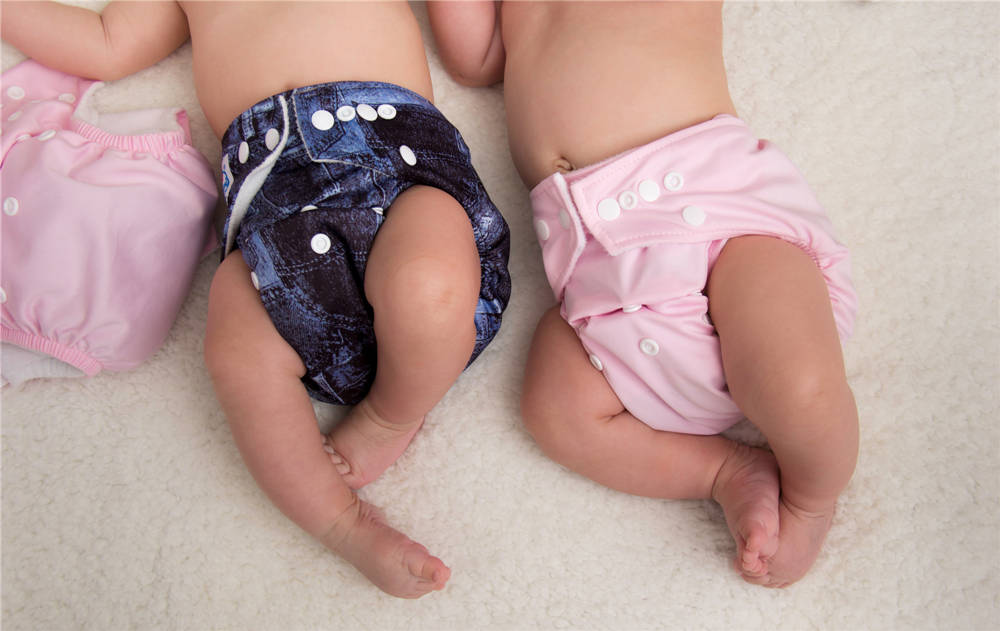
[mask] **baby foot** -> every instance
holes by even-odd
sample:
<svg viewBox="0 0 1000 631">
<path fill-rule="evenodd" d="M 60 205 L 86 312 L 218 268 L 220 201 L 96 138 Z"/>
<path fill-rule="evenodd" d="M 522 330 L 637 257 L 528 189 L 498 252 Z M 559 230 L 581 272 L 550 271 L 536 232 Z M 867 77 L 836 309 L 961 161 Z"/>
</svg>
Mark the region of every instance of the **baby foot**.
<svg viewBox="0 0 1000 631">
<path fill-rule="evenodd" d="M 761 577 L 767 574 L 769 561 L 778 549 L 779 521 L 779 501 L 780 483 L 777 463 L 772 453 L 745 445 L 737 445 L 725 462 L 717 475 L 712 496 L 722 506 L 729 529 L 737 545 L 736 569 L 746 577 Z"/>
<path fill-rule="evenodd" d="M 338 472 L 349 487 L 356 490 L 376 479 L 379 475 L 399 458 L 423 422 L 422 418 L 413 423 L 404 425 L 391 423 L 378 416 L 367 400 L 362 400 L 324 439 L 324 448 Z"/>
<path fill-rule="evenodd" d="M 779 544 L 777 550 L 769 561 L 766 573 L 759 575 L 744 573 L 743 578 L 752 583 L 777 588 L 786 587 L 803 577 L 816 560 L 826 535 L 830 528 L 835 510 L 835 506 L 830 506 L 827 510 L 815 511 L 807 511 L 790 504 L 782 497 L 780 504 L 780 530 L 778 538 Z"/>
<path fill-rule="evenodd" d="M 450 569 L 439 559 L 429 554 L 426 548 L 387 525 L 380 511 L 370 504 L 356 498 L 356 503 L 350 510 L 321 540 L 327 547 L 350 563 L 379 588 L 391 595 L 404 598 L 418 598 L 432 591 L 443 589 L 450 576 Z"/>
</svg>

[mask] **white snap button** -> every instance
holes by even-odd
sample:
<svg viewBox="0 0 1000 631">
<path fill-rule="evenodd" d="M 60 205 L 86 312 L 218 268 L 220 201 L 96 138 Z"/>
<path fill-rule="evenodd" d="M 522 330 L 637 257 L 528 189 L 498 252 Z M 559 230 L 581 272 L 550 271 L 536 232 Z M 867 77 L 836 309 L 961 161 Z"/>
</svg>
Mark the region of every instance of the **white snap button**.
<svg viewBox="0 0 1000 631">
<path fill-rule="evenodd" d="M 684 183 L 684 179 L 682 175 L 676 172 L 669 172 L 664 178 L 664 187 L 670 191 L 676 191 L 681 189 Z"/>
<path fill-rule="evenodd" d="M 329 130 L 334 125 L 335 121 L 334 117 L 329 111 L 323 110 L 318 110 L 311 115 L 311 124 L 317 129 L 322 131 Z"/>
<path fill-rule="evenodd" d="M 603 219 L 607 221 L 613 220 L 619 217 L 620 215 L 621 208 L 616 200 L 609 198 L 607 198 L 598 203 L 597 210 L 598 215 Z"/>
<path fill-rule="evenodd" d="M 259 281 L 258 277 L 255 272 L 251 271 L 250 276 L 251 281 L 255 289 L 259 291 L 260 288 Z"/>
<path fill-rule="evenodd" d="M 241 164 L 246 163 L 249 157 L 249 147 L 248 143 L 244 141 L 239 145 L 238 152 L 238 159 Z"/>
<path fill-rule="evenodd" d="M 300 212 L 305 212 L 317 209 L 317 207 L 313 205 L 306 205 L 300 209 Z"/>
<path fill-rule="evenodd" d="M 76 100 L 76 96 L 71 93 L 63 93 L 57 97 L 59 101 L 67 103 L 74 103 Z"/>
<path fill-rule="evenodd" d="M 372 209 L 376 214 L 380 215 L 384 215 L 384 208 L 380 207 L 373 207 Z"/>
<path fill-rule="evenodd" d="M 682 212 L 682 216 L 685 222 L 692 226 L 700 226 L 706 219 L 706 213 L 700 208 L 696 206 L 686 206 Z"/>
<path fill-rule="evenodd" d="M 638 191 L 641 198 L 648 202 L 654 202 L 660 195 L 659 187 L 655 181 L 647 179 L 641 181 L 638 186 Z"/>
<path fill-rule="evenodd" d="M 402 158 L 407 164 L 412 166 L 416 164 L 417 160 L 415 155 L 412 149 L 405 145 L 399 147 L 399 152 Z"/>
<path fill-rule="evenodd" d="M 322 233 L 318 233 L 312 237 L 310 245 L 314 252 L 318 254 L 324 254 L 328 252 L 332 245 L 330 237 Z"/>
<path fill-rule="evenodd" d="M 7 299 L 7 295 L 5 291 L 1 287 L 0 289 L 0 304 L 5 303 L 6 303 Z"/>
<path fill-rule="evenodd" d="M 22 115 L 22 111 L 16 111 L 9 116 L 7 120 L 10 121 L 14 121 L 18 119 Z"/>
<path fill-rule="evenodd" d="M 265 135 L 265 144 L 268 150 L 273 150 L 277 145 L 280 140 L 280 133 L 276 128 L 272 128 L 267 131 Z"/>
<path fill-rule="evenodd" d="M 378 118 L 378 114 L 374 108 L 370 105 L 366 104 L 361 104 L 357 106 L 357 114 L 362 118 L 368 121 L 373 121 Z"/>
<path fill-rule="evenodd" d="M 544 220 L 540 219 L 536 219 L 534 223 L 535 230 L 538 237 L 540 241 L 546 241 L 550 236 L 550 230 L 548 224 Z"/>
<path fill-rule="evenodd" d="M 56 131 L 51 129 L 44 132 L 38 136 L 38 140 L 42 141 L 46 141 L 52 138 L 56 135 Z"/>
<path fill-rule="evenodd" d="M 12 216 L 18 213 L 19 207 L 19 202 L 16 198 L 11 196 L 4 199 L 3 204 L 3 210 L 6 215 Z"/>
<path fill-rule="evenodd" d="M 571 226 L 571 220 L 568 214 L 565 210 L 561 210 L 559 214 L 559 221 L 561 225 L 564 229 L 569 229 Z"/>
<path fill-rule="evenodd" d="M 15 138 L 15 142 L 19 142 L 30 139 L 32 137 L 28 134 L 23 134 Z"/>
<path fill-rule="evenodd" d="M 640 350 L 644 353 L 650 356 L 656 355 L 659 351 L 659 346 L 657 342 L 649 338 L 643 338 L 639 344 Z"/>
<path fill-rule="evenodd" d="M 355 118 L 356 112 L 354 107 L 349 105 L 344 105 L 337 109 L 336 114 L 337 118 L 342 121 L 347 122 L 352 120 Z"/>
<path fill-rule="evenodd" d="M 594 354 L 590 354 L 589 359 L 592 365 L 599 371 L 603 371 L 603 364 L 601 360 Z"/>
<path fill-rule="evenodd" d="M 382 118 L 387 120 L 392 119 L 396 116 L 397 111 L 392 105 L 388 104 L 381 104 L 377 110 L 377 114 Z"/>
<path fill-rule="evenodd" d="M 640 310 L 642 306 L 638 304 L 631 304 L 623 306 L 622 311 L 625 313 L 633 313 Z"/>
<path fill-rule="evenodd" d="M 635 208 L 638 202 L 636 194 L 631 191 L 623 191 L 618 197 L 618 202 L 622 209 L 629 210 Z"/>
<path fill-rule="evenodd" d="M 23 88 L 15 85 L 8 88 L 6 92 L 7 96 L 15 100 L 20 100 L 24 98 L 26 94 Z"/>
</svg>

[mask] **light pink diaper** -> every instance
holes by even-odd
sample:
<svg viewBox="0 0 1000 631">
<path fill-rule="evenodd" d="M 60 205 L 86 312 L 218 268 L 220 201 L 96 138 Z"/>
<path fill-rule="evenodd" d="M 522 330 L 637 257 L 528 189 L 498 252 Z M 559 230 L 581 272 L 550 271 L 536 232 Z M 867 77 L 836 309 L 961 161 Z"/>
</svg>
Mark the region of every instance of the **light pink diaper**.
<svg viewBox="0 0 1000 631">
<path fill-rule="evenodd" d="M 541 244 L 545 270 L 566 321 L 576 330 L 596 369 L 601 371 L 628 411 L 654 429 L 694 434 L 714 434 L 723 431 L 743 418 L 727 390 L 717 335 L 708 317 L 708 298 L 703 294 L 709 274 L 728 237 L 752 234 L 774 236 L 799 246 L 813 258 L 826 280 L 840 339 L 850 336 L 857 306 L 850 278 L 848 250 L 832 237 L 832 225 L 797 169 L 775 146 L 754 137 L 743 122 L 731 116 L 721 116 L 583 169 L 548 177 L 531 192 L 536 231 Z"/>
<path fill-rule="evenodd" d="M 2 214 L 0 292 L 2 307 L 3 381 L 18 382 L 35 377 L 123 370 L 136 366 L 160 347 L 188 291 L 197 262 L 212 242 L 211 217 L 218 196 L 210 165 L 191 145 L 186 115 L 182 110 L 153 110 L 98 115 L 88 101 L 99 84 L 57 72 L 28 60 L 0 76 L 2 160 L 0 174 Z"/>
</svg>

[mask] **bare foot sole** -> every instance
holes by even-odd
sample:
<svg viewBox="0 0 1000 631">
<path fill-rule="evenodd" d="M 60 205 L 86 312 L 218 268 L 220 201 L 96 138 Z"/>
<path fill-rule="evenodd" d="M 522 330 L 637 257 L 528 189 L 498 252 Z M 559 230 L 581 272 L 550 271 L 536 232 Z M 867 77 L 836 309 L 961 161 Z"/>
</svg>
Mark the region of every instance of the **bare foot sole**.
<svg viewBox="0 0 1000 631">
<path fill-rule="evenodd" d="M 813 512 L 803 510 L 787 503 L 783 497 L 780 503 L 780 530 L 778 538 L 779 544 L 778 548 L 768 563 L 767 573 L 761 575 L 743 574 L 743 578 L 749 582 L 767 587 L 780 588 L 788 586 L 803 577 L 815 562 L 827 533 L 831 526 L 835 509 L 832 505 L 828 510 Z"/>
<path fill-rule="evenodd" d="M 737 446 L 719 471 L 713 490 L 713 498 L 722 506 L 729 529 L 737 545 L 736 568 L 744 577 L 758 577 L 767 575 L 769 561 L 779 548 L 779 507 L 780 479 L 776 460 L 770 452 L 740 444 Z"/>
<path fill-rule="evenodd" d="M 324 448 L 338 472 L 349 487 L 356 490 L 373 481 L 400 457 L 423 422 L 423 418 L 406 426 L 390 423 L 378 416 L 366 400 L 362 400 L 324 439 Z"/>
<path fill-rule="evenodd" d="M 450 569 L 439 559 L 431 555 L 425 547 L 387 525 L 380 511 L 373 506 L 358 499 L 357 503 L 337 526 L 322 538 L 323 544 L 349 562 L 378 587 L 391 595 L 403 598 L 418 598 L 430 592 L 443 589 L 450 576 Z"/>
</svg>

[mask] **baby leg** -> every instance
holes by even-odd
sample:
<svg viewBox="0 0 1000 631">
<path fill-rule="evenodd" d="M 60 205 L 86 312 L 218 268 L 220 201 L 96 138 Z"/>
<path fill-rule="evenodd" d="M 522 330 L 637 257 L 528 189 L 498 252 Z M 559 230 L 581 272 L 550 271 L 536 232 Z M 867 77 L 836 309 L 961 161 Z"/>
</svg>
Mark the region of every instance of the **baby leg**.
<svg viewBox="0 0 1000 631">
<path fill-rule="evenodd" d="M 351 563 L 380 588 L 393 595 L 413 598 L 443 587 L 451 572 L 441 561 L 402 534 L 389 527 L 371 507 L 361 502 L 336 472 L 322 448 L 321 437 L 308 395 L 300 380 L 305 370 L 297 353 L 279 336 L 250 280 L 250 272 L 238 250 L 223 261 L 212 283 L 205 346 L 206 362 L 237 445 L 253 477 L 277 507 L 293 521 Z"/>
<path fill-rule="evenodd" d="M 730 240 L 720 255 L 709 280 L 708 291 L 711 315 L 719 335 L 724 367 L 731 395 L 744 414 L 763 432 L 775 454 L 781 473 L 780 527 L 778 548 L 764 576 L 745 575 L 746 580 L 770 586 L 782 587 L 802 577 L 813 564 L 832 521 L 836 500 L 850 479 L 856 463 L 858 444 L 857 410 L 845 376 L 840 344 L 824 279 L 812 259 L 796 246 L 770 237 L 749 236 Z"/>
<path fill-rule="evenodd" d="M 369 395 L 329 434 L 326 448 L 342 476 L 352 488 L 359 488 L 376 478 L 403 453 L 428 411 L 440 400 L 465 368 L 473 351 L 476 337 L 474 318 L 480 290 L 480 263 L 471 224 L 465 210 L 453 197 L 436 188 L 415 186 L 402 193 L 391 206 L 374 242 L 365 275 L 365 295 L 373 307 L 378 362 L 375 380 Z"/>
<path fill-rule="evenodd" d="M 668 499 L 714 498 L 722 505 L 730 530 L 738 544 L 742 567 L 750 573 L 763 571 L 763 559 L 773 553 L 777 543 L 778 515 L 778 471 L 771 453 L 738 444 L 723 437 L 681 434 L 655 430 L 628 413 L 601 373 L 594 369 L 577 335 L 553 307 L 542 317 L 532 343 L 526 371 L 521 411 L 527 428 L 544 452 L 559 463 L 606 486 L 637 495 Z"/>
</svg>

